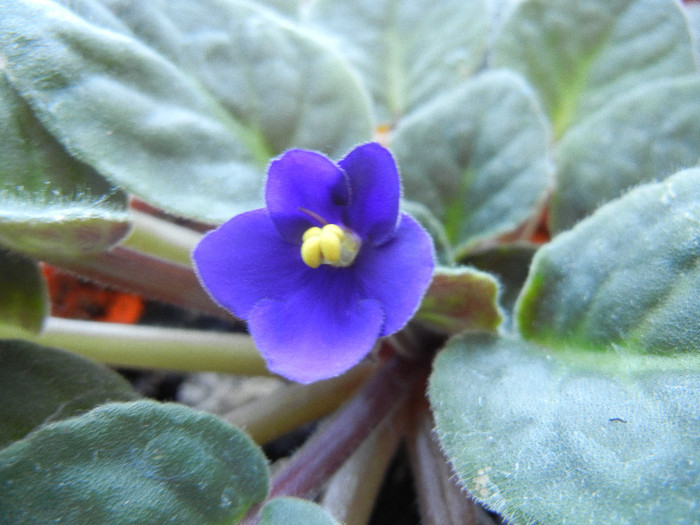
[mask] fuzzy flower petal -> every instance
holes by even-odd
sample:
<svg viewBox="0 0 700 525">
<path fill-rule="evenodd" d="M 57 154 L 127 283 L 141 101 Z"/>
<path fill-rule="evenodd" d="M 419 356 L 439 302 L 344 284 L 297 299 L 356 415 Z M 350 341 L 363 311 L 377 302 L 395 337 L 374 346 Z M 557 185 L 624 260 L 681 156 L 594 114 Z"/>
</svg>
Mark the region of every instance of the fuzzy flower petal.
<svg viewBox="0 0 700 525">
<path fill-rule="evenodd" d="M 270 370 L 294 381 L 308 383 L 341 374 L 359 362 L 371 349 L 378 337 L 383 324 L 383 310 L 378 302 L 346 294 L 341 282 L 332 278 L 314 280 L 284 301 L 268 300 L 261 301 L 252 311 L 248 321 L 250 332 L 267 363 Z"/>
<path fill-rule="evenodd" d="M 240 318 L 246 319 L 256 303 L 266 298 L 284 298 L 298 289 L 306 273 L 312 271 L 300 260 L 298 247 L 283 241 L 265 209 L 260 209 L 240 214 L 204 236 L 193 252 L 199 277 L 214 300 Z"/>
<path fill-rule="evenodd" d="M 433 270 L 434 250 L 426 231 L 412 218 L 403 212 L 399 226 L 394 236 L 384 244 L 364 251 L 356 262 L 356 274 L 362 282 L 366 297 L 376 300 L 381 304 L 385 313 L 384 325 L 380 336 L 389 335 L 401 329 L 417 310 L 425 291 L 431 282 Z"/>
<path fill-rule="evenodd" d="M 267 208 L 282 237 L 289 242 L 296 242 L 309 227 L 318 225 L 310 216 L 300 210 L 305 209 L 318 215 L 330 223 L 340 222 L 343 209 L 349 198 L 349 190 L 347 177 L 330 159 L 318 153 L 302 150 L 290 150 L 272 162 L 269 168 L 265 192 Z"/>
<path fill-rule="evenodd" d="M 399 175 L 391 154 L 379 144 L 369 143 L 356 148 L 338 163 L 348 176 L 352 198 L 345 211 L 345 219 L 359 235 L 368 239 L 374 244 L 381 244 L 394 233 L 399 215 L 399 202 L 401 193 Z"/>
</svg>

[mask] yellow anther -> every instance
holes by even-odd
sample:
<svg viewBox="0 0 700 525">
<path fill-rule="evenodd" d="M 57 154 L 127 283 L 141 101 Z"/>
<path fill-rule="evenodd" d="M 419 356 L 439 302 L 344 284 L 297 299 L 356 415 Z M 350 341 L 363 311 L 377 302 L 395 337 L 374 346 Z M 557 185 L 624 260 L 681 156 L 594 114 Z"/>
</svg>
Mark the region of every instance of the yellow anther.
<svg viewBox="0 0 700 525">
<path fill-rule="evenodd" d="M 341 257 L 341 248 L 342 232 L 341 230 L 341 237 L 334 231 L 327 227 L 332 225 L 326 225 L 319 236 L 321 253 L 326 261 L 332 264 L 337 263 Z"/>
<path fill-rule="evenodd" d="M 321 234 L 321 228 L 317 227 L 311 227 L 305 231 L 302 237 L 302 241 L 305 241 L 312 237 L 315 237 Z"/>
<path fill-rule="evenodd" d="M 320 236 L 317 234 L 310 236 L 303 241 L 301 248 L 301 255 L 305 264 L 312 268 L 318 268 L 321 264 L 323 260 L 321 249 Z M 306 237 L 306 232 L 303 236 Z"/>
<path fill-rule="evenodd" d="M 338 225 L 334 224 L 327 224 L 321 229 L 325 232 L 330 232 L 335 234 L 339 239 L 341 241 L 344 239 L 345 235 L 344 231 Z"/>
<path fill-rule="evenodd" d="M 301 255 L 305 264 L 312 268 L 318 268 L 322 263 L 340 267 L 349 266 L 354 260 L 359 250 L 360 242 L 356 235 L 334 224 L 327 224 L 323 228 L 313 227 L 306 230 L 302 236 Z"/>
</svg>

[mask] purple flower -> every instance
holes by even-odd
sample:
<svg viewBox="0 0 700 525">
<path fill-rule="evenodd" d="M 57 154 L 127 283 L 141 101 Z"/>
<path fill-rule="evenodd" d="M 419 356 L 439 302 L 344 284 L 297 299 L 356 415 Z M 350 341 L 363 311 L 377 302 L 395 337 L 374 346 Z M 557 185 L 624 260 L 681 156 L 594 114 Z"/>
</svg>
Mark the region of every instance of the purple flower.
<svg viewBox="0 0 700 525">
<path fill-rule="evenodd" d="M 414 314 L 431 279 L 434 264 L 432 240 L 414 218 L 399 212 L 400 182 L 396 166 L 390 153 L 379 144 L 369 143 L 355 148 L 337 165 L 320 153 L 302 150 L 289 150 L 270 164 L 265 189 L 266 208 L 240 214 L 205 236 L 194 250 L 193 257 L 201 282 L 217 302 L 248 323 L 249 330 L 271 371 L 296 381 L 306 383 L 335 376 L 349 369 L 370 352 L 377 338 L 389 335 L 401 329 Z"/>
</svg>

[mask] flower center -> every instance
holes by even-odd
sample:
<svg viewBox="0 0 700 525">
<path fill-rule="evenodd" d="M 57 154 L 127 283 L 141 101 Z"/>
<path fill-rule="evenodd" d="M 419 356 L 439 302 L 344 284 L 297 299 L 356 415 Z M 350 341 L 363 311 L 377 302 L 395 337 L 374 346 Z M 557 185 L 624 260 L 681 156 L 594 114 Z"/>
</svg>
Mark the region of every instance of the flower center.
<svg viewBox="0 0 700 525">
<path fill-rule="evenodd" d="M 360 248 L 360 240 L 353 232 L 346 230 L 335 224 L 326 224 L 321 228 L 313 226 L 306 230 L 302 237 L 301 256 L 305 264 L 312 268 L 317 268 L 322 264 L 327 264 L 338 267 L 346 267 L 352 264 Z"/>
</svg>

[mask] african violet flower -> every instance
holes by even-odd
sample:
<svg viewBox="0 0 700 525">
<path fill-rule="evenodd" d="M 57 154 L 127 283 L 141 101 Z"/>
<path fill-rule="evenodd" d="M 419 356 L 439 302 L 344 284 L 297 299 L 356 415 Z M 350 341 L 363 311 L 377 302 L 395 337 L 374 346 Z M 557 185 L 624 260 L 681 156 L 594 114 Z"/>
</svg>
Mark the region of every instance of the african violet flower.
<svg viewBox="0 0 700 525">
<path fill-rule="evenodd" d="M 193 257 L 201 282 L 217 302 L 248 322 L 249 330 L 271 371 L 296 381 L 306 383 L 338 375 L 359 362 L 372 348 L 377 338 L 389 335 L 401 329 L 415 312 L 430 281 L 433 269 L 433 247 L 430 237 L 414 219 L 399 210 L 400 184 L 398 172 L 391 154 L 379 144 L 369 143 L 356 148 L 336 165 L 322 154 L 303 150 L 289 150 L 270 164 L 265 189 L 266 208 L 240 214 L 205 236 L 194 250 Z"/>
</svg>

